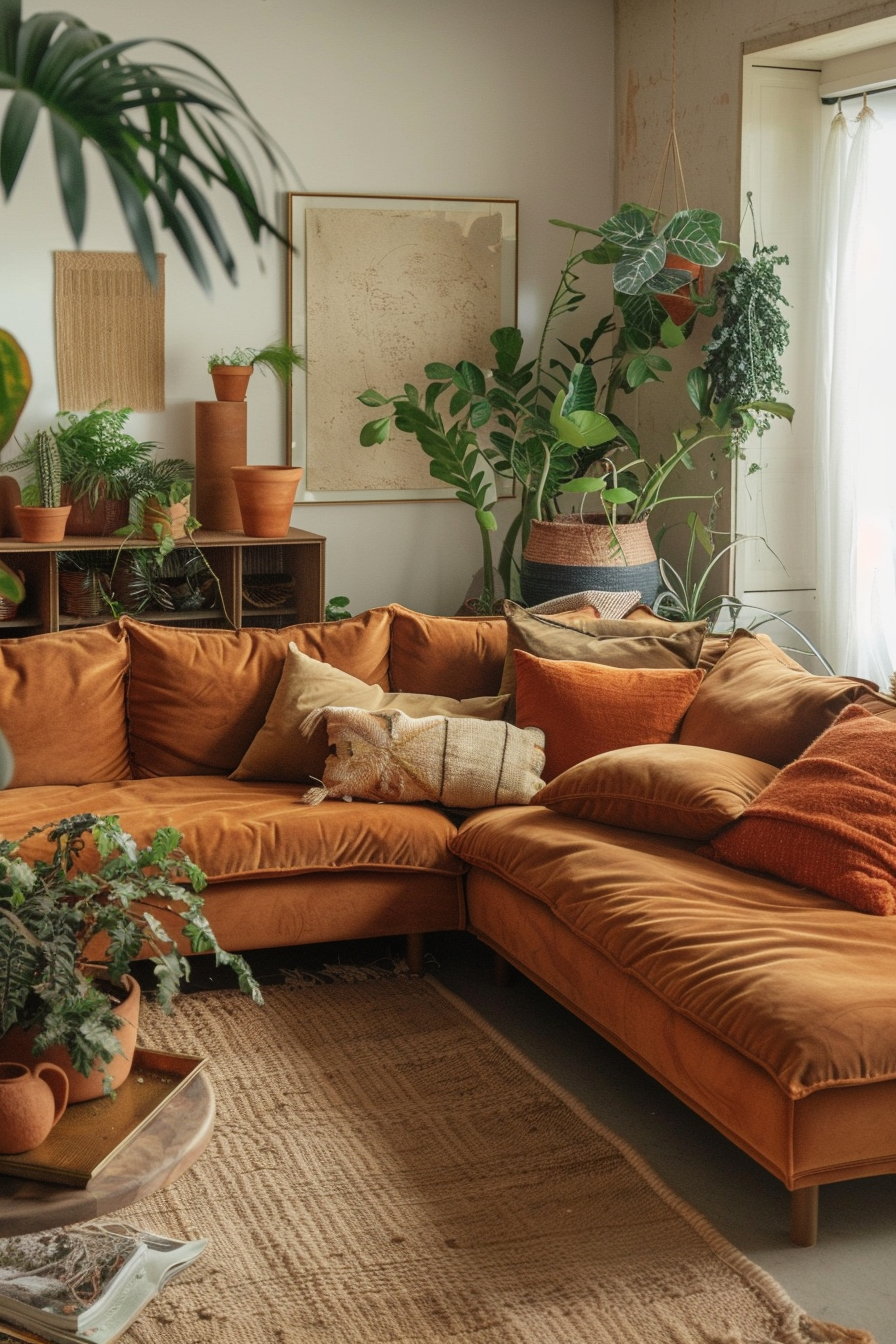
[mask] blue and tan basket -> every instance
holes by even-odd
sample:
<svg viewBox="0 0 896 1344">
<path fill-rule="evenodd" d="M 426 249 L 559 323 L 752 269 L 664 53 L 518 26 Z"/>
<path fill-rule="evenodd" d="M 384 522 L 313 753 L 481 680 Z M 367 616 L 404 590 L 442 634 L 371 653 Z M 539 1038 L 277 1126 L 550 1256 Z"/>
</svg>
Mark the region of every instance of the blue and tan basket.
<svg viewBox="0 0 896 1344">
<path fill-rule="evenodd" d="M 660 589 L 659 567 L 646 522 L 615 524 L 615 536 L 606 520 L 598 515 L 567 515 L 549 522 L 534 521 L 522 559 L 521 578 L 522 598 L 529 606 L 585 589 L 610 591 L 639 590 L 643 604 L 652 605 Z"/>
</svg>

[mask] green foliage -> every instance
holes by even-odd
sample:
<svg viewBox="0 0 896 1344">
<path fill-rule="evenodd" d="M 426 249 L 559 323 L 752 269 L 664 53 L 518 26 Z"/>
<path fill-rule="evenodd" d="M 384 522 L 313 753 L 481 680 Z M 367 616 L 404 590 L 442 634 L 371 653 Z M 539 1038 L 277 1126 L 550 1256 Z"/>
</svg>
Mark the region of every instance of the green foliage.
<svg viewBox="0 0 896 1344">
<path fill-rule="evenodd" d="M 154 442 L 139 442 L 124 429 L 131 412 L 129 408 L 114 410 L 103 404 L 82 416 L 70 412 L 60 414 L 56 438 L 61 458 L 63 483 L 69 485 L 74 500 L 86 495 L 91 506 L 95 506 L 102 492 L 107 498 L 121 499 L 128 498 L 136 492 L 140 474 L 157 447 Z"/>
<path fill-rule="evenodd" d="M 31 370 L 25 353 L 10 332 L 0 329 L 0 452 L 6 446 L 14 431 L 31 389 L 32 383 Z"/>
<path fill-rule="evenodd" d="M 713 399 L 718 402 L 728 401 L 736 408 L 753 408 L 735 410 L 731 439 L 731 452 L 743 456 L 744 443 L 753 431 L 760 437 L 769 427 L 773 416 L 792 418 L 792 409 L 780 401 L 777 394 L 786 393 L 780 359 L 789 341 L 789 325 L 782 311 L 789 304 L 783 294 L 777 268 L 790 262 L 786 256 L 779 256 L 777 247 L 761 247 L 756 243 L 751 258 L 741 257 L 716 278 L 716 288 L 721 300 L 721 319 L 706 347 L 705 371 L 711 383 Z"/>
<path fill-rule="evenodd" d="M 216 367 L 224 366 L 245 367 L 259 367 L 263 373 L 267 370 L 272 371 L 284 387 L 288 386 L 296 368 L 305 369 L 305 359 L 296 347 L 286 342 L 274 342 L 259 350 L 252 348 L 236 348 L 228 354 L 219 351 L 208 358 L 207 365 L 209 371 Z"/>
<path fill-rule="evenodd" d="M 51 430 L 44 429 L 31 436 L 27 436 L 18 456 L 4 465 L 7 472 L 27 471 L 28 475 L 22 490 L 22 501 L 25 506 L 51 508 L 60 506 L 62 475 L 60 455 L 55 436 Z"/>
<path fill-rule="evenodd" d="M 261 992 L 243 958 L 221 949 L 203 912 L 202 891 L 208 879 L 180 847 L 181 836 L 173 827 L 159 829 L 143 849 L 121 828 L 117 817 L 83 814 L 32 829 L 19 841 L 0 840 L 0 1034 L 14 1025 L 36 1030 L 35 1055 L 56 1044 L 68 1049 L 74 1068 L 87 1075 L 97 1061 L 107 1065 L 120 1050 L 112 1032 L 120 1023 L 109 995 L 94 981 L 98 973 L 117 986 L 145 944 L 152 951 L 159 1003 L 167 1013 L 190 969 L 187 959 L 177 950 L 170 929 L 176 922 L 194 952 L 214 952 L 216 963 L 233 968 L 241 988 L 260 1004 Z M 53 847 L 48 856 L 29 863 L 20 856 L 19 845 L 45 834 Z M 98 954 L 97 934 L 106 936 L 105 950 Z"/>
<path fill-rule="evenodd" d="M 152 283 L 157 282 L 156 242 L 149 201 L 203 287 L 211 285 L 199 238 L 203 235 L 230 278 L 236 280 L 236 262 L 207 194 L 214 185 L 234 199 L 254 243 L 267 233 L 288 241 L 269 215 L 253 153 L 277 182 L 286 159 L 221 72 L 196 50 L 177 41 L 164 44 L 193 64 L 191 70 L 168 64 L 154 66 L 134 58 L 151 39 L 115 41 L 66 12 L 37 13 L 23 20 L 20 0 L 0 0 L 0 90 L 11 90 L 0 138 L 0 177 L 7 198 L 15 186 L 42 110 L 49 118 L 58 179 L 69 226 L 76 243 L 81 243 L 87 211 L 87 178 L 83 157 L 83 142 L 93 143 L 105 163 L 135 248 Z"/>
<path fill-rule="evenodd" d="M 335 622 L 351 618 L 351 613 L 349 609 L 350 599 L 344 596 L 336 596 L 329 599 L 326 604 L 325 611 L 325 622 Z"/>
</svg>

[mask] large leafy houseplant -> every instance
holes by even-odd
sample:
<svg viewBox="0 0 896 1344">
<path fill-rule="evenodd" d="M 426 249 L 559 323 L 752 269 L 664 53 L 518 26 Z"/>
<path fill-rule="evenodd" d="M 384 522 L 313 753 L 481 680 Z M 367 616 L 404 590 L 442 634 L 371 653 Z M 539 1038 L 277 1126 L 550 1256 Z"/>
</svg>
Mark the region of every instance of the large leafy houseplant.
<svg viewBox="0 0 896 1344">
<path fill-rule="evenodd" d="M 139 474 L 158 446 L 150 441 L 140 442 L 127 432 L 125 427 L 131 412 L 129 408 L 114 410 L 104 404 L 83 415 L 64 413 L 60 415 L 56 436 L 62 467 L 62 483 L 69 488 L 73 501 L 85 496 L 92 508 L 102 498 L 125 500 L 134 495 Z"/>
<path fill-rule="evenodd" d="M 0 1034 L 15 1026 L 37 1032 L 33 1048 L 36 1055 L 57 1044 L 67 1050 L 74 1069 L 87 1076 L 98 1062 L 106 1066 L 121 1049 L 113 1033 L 121 1024 L 103 980 L 117 985 L 144 948 L 149 948 L 160 1006 L 167 1012 L 189 973 L 189 960 L 178 951 L 171 928 L 175 922 L 195 953 L 213 953 L 217 964 L 233 969 L 241 989 L 261 1004 L 261 992 L 244 958 L 221 948 L 203 911 L 204 872 L 180 849 L 181 834 L 169 827 L 158 830 L 146 846 L 140 848 L 115 817 L 84 814 L 32 829 L 20 841 L 0 840 Z M 52 843 L 50 855 L 27 861 L 18 850 L 42 834 Z"/>
<path fill-rule="evenodd" d="M 456 497 L 474 508 L 482 539 L 484 582 L 480 605 L 489 610 L 496 594 L 490 533 L 495 531 L 493 474 L 514 481 L 521 506 L 507 533 L 498 567 L 506 596 L 519 597 L 517 549 L 524 547 L 533 521 L 554 519 L 565 492 L 595 495 L 612 528 L 618 527 L 620 507 L 627 521 L 644 521 L 661 503 L 704 497 L 670 492 L 670 477 L 680 467 L 693 468 L 695 450 L 714 440 L 723 451 L 732 452 L 732 433 L 750 419 L 750 405 L 715 396 L 713 383 L 699 366 L 689 373 L 686 386 L 699 418 L 674 436 L 671 452 L 647 458 L 635 432 L 620 415 L 619 399 L 672 370 L 669 360 L 658 350 L 684 344 L 691 332 L 696 312 L 714 312 L 717 296 L 697 294 L 691 273 L 669 265 L 677 256 L 699 268 L 722 261 L 721 218 L 705 210 L 681 211 L 665 222 L 657 212 L 628 205 L 598 229 L 551 221 L 573 233 L 571 247 L 543 326 L 535 358 L 521 364 L 524 342 L 519 328 L 503 327 L 491 334 L 496 363 L 486 371 L 470 361 L 427 364 L 425 389 L 409 384 L 391 397 L 369 388 L 358 399 L 382 413 L 361 429 L 362 446 L 384 442 L 394 427 L 414 435 L 431 460 L 431 475 L 455 489 Z M 577 345 L 558 339 L 559 352 L 551 354 L 554 327 L 561 318 L 576 311 L 584 299 L 578 273 L 585 264 L 613 267 L 614 309 Z M 660 300 L 684 287 L 691 293 L 693 312 L 681 327 L 672 320 Z M 789 405 L 765 402 L 767 414 L 793 415 Z M 581 235 L 597 236 L 598 245 L 580 247 Z M 497 422 L 484 442 L 480 432 Z"/>
</svg>

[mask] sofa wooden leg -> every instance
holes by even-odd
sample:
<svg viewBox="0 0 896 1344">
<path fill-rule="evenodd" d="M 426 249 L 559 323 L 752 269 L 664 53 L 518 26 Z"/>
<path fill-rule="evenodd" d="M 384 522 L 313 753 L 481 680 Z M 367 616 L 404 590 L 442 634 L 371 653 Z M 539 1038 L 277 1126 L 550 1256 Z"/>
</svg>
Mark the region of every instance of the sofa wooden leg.
<svg viewBox="0 0 896 1344">
<path fill-rule="evenodd" d="M 815 1185 L 793 1191 L 791 1195 L 790 1239 L 795 1246 L 810 1247 L 816 1245 L 818 1225 L 818 1205 L 819 1187 Z"/>
<path fill-rule="evenodd" d="M 411 933 L 406 936 L 406 957 L 411 974 L 421 977 L 424 973 L 424 935 L 420 933 Z"/>
<path fill-rule="evenodd" d="M 505 988 L 509 986 L 512 980 L 513 972 L 513 967 L 500 953 L 494 952 L 493 973 L 494 983 L 500 988 Z"/>
</svg>

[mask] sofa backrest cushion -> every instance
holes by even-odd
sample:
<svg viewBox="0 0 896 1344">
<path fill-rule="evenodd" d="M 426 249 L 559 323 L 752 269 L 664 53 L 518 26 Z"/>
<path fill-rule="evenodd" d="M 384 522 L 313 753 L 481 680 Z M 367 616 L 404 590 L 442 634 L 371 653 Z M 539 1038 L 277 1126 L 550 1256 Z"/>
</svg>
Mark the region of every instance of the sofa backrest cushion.
<svg viewBox="0 0 896 1344">
<path fill-rule="evenodd" d="M 12 788 L 36 785 L 77 785 L 131 778 L 124 694 L 129 659 L 127 642 L 117 623 L 105 626 L 38 635 L 24 639 L 0 641 L 0 726 L 8 739 L 15 758 Z"/>
<path fill-rule="evenodd" d="M 244 629 L 237 632 L 180 629 L 123 618 L 130 645 L 131 669 L 128 697 L 129 739 L 134 776 L 143 778 L 163 775 L 228 774 L 235 770 L 263 723 L 280 680 L 289 644 L 292 640 L 302 652 L 338 667 L 361 680 L 387 689 L 390 612 L 380 607 L 342 622 L 290 626 L 280 630 Z"/>
<path fill-rule="evenodd" d="M 393 604 L 390 667 L 390 688 L 395 691 L 445 695 L 457 699 L 498 695 L 507 644 L 506 627 L 503 617 L 439 617 L 420 614 Z"/>
<path fill-rule="evenodd" d="M 831 725 L 845 706 L 870 694 L 863 683 L 846 678 L 815 676 L 798 667 L 769 641 L 762 641 L 748 631 L 739 629 L 733 636 L 727 650 L 707 676 L 681 726 L 679 740 L 682 744 L 707 747 L 750 756 L 781 768 L 797 758 L 816 737 Z"/>
</svg>

